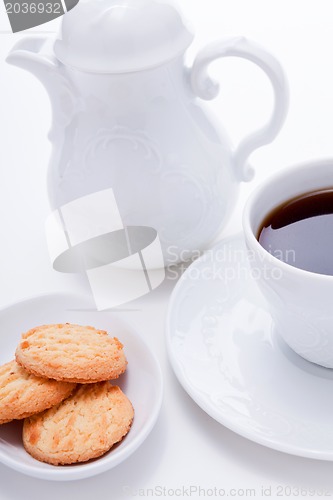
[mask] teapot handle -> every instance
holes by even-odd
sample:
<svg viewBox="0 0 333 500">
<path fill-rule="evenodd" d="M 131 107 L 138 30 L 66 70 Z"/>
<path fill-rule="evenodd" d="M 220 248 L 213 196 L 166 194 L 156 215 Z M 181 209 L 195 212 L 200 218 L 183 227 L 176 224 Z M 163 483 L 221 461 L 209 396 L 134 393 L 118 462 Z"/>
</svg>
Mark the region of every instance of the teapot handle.
<svg viewBox="0 0 333 500">
<path fill-rule="evenodd" d="M 208 68 L 211 63 L 217 59 L 229 56 L 245 58 L 256 64 L 263 69 L 271 81 L 274 90 L 275 98 L 275 103 L 272 115 L 268 123 L 263 127 L 257 131 L 251 134 L 241 142 L 238 148 L 234 153 L 233 158 L 236 171 L 236 175 L 239 181 L 247 182 L 253 179 L 254 171 L 247 161 L 254 150 L 273 141 L 281 129 L 285 121 L 287 115 L 289 104 L 289 90 L 288 83 L 283 70 L 279 62 L 267 51 L 252 41 L 250 41 L 244 37 L 235 37 L 212 43 L 202 50 L 198 55 L 193 66 L 191 76 L 191 85 L 195 94 L 201 98 L 207 100 L 211 100 L 218 96 L 219 90 L 219 84 L 210 78 L 208 74 Z"/>
</svg>

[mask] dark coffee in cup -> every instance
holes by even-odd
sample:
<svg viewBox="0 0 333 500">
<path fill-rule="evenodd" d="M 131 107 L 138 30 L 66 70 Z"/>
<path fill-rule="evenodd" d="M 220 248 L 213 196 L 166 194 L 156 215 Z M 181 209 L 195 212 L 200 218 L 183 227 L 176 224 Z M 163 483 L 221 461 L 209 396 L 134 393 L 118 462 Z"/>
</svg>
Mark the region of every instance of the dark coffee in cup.
<svg viewBox="0 0 333 500">
<path fill-rule="evenodd" d="M 333 188 L 311 192 L 285 202 L 270 212 L 262 223 L 257 236 L 259 243 L 269 252 L 280 260 L 295 267 L 311 272 L 333 276 Z"/>
</svg>

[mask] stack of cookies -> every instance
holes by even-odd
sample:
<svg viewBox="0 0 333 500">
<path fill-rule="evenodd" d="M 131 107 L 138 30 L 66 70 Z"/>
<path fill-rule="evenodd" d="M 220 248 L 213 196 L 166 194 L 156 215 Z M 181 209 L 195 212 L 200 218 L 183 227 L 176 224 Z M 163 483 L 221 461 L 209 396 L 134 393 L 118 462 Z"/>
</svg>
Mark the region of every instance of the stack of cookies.
<svg viewBox="0 0 333 500">
<path fill-rule="evenodd" d="M 127 364 L 122 345 L 117 338 L 112 338 L 105 332 L 94 328 L 68 324 L 38 326 L 22 335 L 21 341 L 16 350 L 16 360 L 6 364 L 0 368 L 0 424 L 5 424 L 13 420 L 24 419 L 23 430 L 23 441 L 25 449 L 36 459 L 54 465 L 62 465 L 83 462 L 99 457 L 108 451 L 129 432 L 134 416 L 133 406 L 120 388 L 111 384 L 110 380 L 116 379 L 126 370 Z"/>
</svg>

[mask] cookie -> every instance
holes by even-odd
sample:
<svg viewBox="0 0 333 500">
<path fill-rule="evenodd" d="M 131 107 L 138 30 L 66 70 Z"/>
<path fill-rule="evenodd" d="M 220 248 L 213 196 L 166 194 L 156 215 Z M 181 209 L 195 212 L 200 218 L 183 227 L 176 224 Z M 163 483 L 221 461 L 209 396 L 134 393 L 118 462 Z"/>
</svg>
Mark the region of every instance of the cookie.
<svg viewBox="0 0 333 500">
<path fill-rule="evenodd" d="M 109 382 L 100 383 L 80 386 L 72 396 L 57 406 L 42 413 L 26 419 L 23 426 L 23 441 L 26 451 L 37 460 L 54 465 L 63 465 L 84 462 L 102 456 L 124 437 L 129 432 L 134 416 L 134 410 L 129 400 L 120 389 Z"/>
<path fill-rule="evenodd" d="M 37 377 L 28 373 L 14 361 L 12 361 L 0 367 L 0 425 L 18 419 L 22 419 L 50 408 L 58 404 L 70 395 L 77 385 Z"/>
<path fill-rule="evenodd" d="M 21 341 L 16 351 L 16 361 L 32 374 L 61 381 L 85 384 L 86 383 L 94 383 L 118 378 L 126 369 L 127 364 L 122 345 L 118 339 L 110 337 L 107 333 L 89 326 L 85 327 L 77 325 L 65 324 L 58 324 L 54 325 L 46 325 L 35 328 L 22 335 Z"/>
</svg>

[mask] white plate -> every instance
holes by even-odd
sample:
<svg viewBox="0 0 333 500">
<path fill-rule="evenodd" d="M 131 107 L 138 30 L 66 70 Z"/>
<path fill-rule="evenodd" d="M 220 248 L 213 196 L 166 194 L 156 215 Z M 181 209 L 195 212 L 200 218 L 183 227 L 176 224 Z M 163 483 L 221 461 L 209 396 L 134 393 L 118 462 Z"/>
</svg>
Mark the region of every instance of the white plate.
<svg viewBox="0 0 333 500">
<path fill-rule="evenodd" d="M 70 295 L 56 294 L 41 296 L 18 303 L 0 311 L 0 365 L 13 359 L 16 346 L 22 333 L 37 325 L 68 322 L 86 325 L 91 325 L 97 328 L 106 330 L 113 336 L 117 336 L 124 345 L 128 363 L 128 368 L 125 374 L 116 381 L 131 401 L 135 410 L 135 417 L 131 430 L 122 442 L 101 458 L 83 464 L 56 467 L 39 462 L 26 453 L 22 444 L 21 433 L 22 424 L 18 422 L 0 426 L 0 462 L 20 472 L 35 477 L 50 480 L 74 480 L 89 477 L 111 469 L 129 457 L 144 441 L 152 429 L 156 421 L 160 410 L 162 398 L 162 380 L 161 371 L 157 362 L 148 347 L 132 328 L 117 317 L 108 312 L 99 313 L 93 310 L 93 306 L 87 298 Z"/>
<path fill-rule="evenodd" d="M 274 331 L 266 300 L 260 292 L 247 262 L 244 239 L 240 236 L 225 240 L 192 265 L 182 277 L 175 289 L 171 299 L 167 321 L 167 339 L 169 355 L 174 370 L 181 384 L 197 404 L 214 419 L 235 432 L 262 445 L 294 455 L 325 460 L 333 460 L 333 371 L 307 362 L 291 351 Z"/>
</svg>

